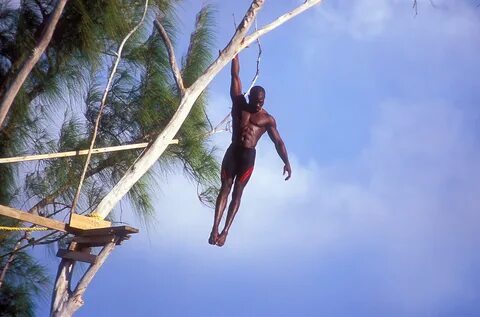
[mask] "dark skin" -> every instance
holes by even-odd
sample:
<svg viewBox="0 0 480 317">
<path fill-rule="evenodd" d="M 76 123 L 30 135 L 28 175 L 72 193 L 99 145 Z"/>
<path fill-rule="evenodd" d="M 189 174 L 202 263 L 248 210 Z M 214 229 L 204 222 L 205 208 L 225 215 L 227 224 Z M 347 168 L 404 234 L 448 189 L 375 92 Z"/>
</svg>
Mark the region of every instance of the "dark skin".
<svg viewBox="0 0 480 317">
<path fill-rule="evenodd" d="M 285 181 L 291 178 L 291 169 L 285 145 L 277 129 L 275 119 L 263 109 L 265 98 L 265 92 L 260 89 L 252 89 L 250 93 L 248 103 L 241 103 L 238 98 L 242 96 L 242 86 L 239 74 L 240 69 L 238 56 L 235 56 L 231 65 L 231 79 L 230 94 L 233 102 L 232 111 L 232 144 L 239 145 L 245 148 L 249 148 L 254 149 L 262 135 L 266 132 L 275 145 L 277 153 L 285 164 L 283 174 L 287 174 Z M 243 180 L 237 175 L 222 175 L 222 182 L 219 194 L 217 198 L 215 211 L 214 222 L 208 242 L 212 245 L 223 246 L 225 242 L 230 228 L 240 205 L 242 194 L 248 180 Z M 227 216 L 223 230 L 219 233 L 219 226 L 225 209 L 227 204 L 227 198 L 233 187 L 232 198 L 228 210 Z M 226 155 L 222 164 L 222 171 L 230 168 L 235 161 Z"/>
</svg>

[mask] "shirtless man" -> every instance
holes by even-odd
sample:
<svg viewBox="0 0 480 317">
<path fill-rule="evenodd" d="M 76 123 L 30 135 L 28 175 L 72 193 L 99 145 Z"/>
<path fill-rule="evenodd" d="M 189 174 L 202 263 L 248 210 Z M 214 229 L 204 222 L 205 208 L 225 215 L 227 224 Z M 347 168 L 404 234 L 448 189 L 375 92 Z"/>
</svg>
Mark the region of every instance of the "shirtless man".
<svg viewBox="0 0 480 317">
<path fill-rule="evenodd" d="M 265 94 L 264 88 L 257 86 L 253 87 L 250 91 L 248 104 L 242 92 L 242 87 L 239 75 L 239 58 L 235 55 L 231 65 L 231 82 L 230 93 L 233 104 L 231 113 L 232 117 L 232 142 L 226 152 L 222 163 L 221 176 L 221 188 L 216 203 L 213 227 L 209 239 L 211 245 L 223 246 L 240 204 L 242 193 L 253 171 L 256 151 L 255 146 L 262 135 L 266 132 L 274 143 L 278 154 L 285 164 L 283 174 L 287 173 L 286 181 L 291 177 L 291 169 L 286 149 L 277 129 L 275 119 L 263 109 Z M 232 197 L 223 231 L 219 234 L 218 228 L 224 212 L 232 185 L 234 185 Z"/>
</svg>

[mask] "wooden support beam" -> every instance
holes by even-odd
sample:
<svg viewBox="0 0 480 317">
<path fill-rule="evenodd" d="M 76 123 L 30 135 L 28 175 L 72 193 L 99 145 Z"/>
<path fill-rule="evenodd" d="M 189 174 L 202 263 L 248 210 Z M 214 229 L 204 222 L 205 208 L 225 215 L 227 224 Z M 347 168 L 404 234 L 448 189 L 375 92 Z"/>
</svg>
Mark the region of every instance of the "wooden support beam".
<svg viewBox="0 0 480 317">
<path fill-rule="evenodd" d="M 0 205 L 0 215 L 18 220 L 20 221 L 27 222 L 34 224 L 54 230 L 62 231 L 63 232 L 67 232 L 67 228 L 65 223 L 52 219 L 32 214 L 16 209 L 6 206 Z"/>
<path fill-rule="evenodd" d="M 27 155 L 15 157 L 5 158 L 0 158 L 0 164 L 5 163 L 9 163 L 22 162 L 36 160 L 49 159 L 74 156 L 87 155 L 89 150 L 77 150 L 73 151 L 54 153 L 35 155 Z M 92 149 L 92 154 L 104 153 L 118 151 L 126 150 L 143 148 L 147 147 L 150 143 L 139 143 L 137 144 L 133 144 L 117 146 L 109 147 L 102 148 Z M 169 144 L 178 144 L 178 139 L 173 139 Z"/>
<path fill-rule="evenodd" d="M 115 237 L 114 235 L 108 235 L 104 236 L 75 236 L 72 241 L 72 245 L 74 243 L 80 247 L 94 247 L 105 246 L 105 245 L 114 241 Z"/>
<path fill-rule="evenodd" d="M 79 230 L 74 228 L 73 229 L 68 231 L 78 236 L 98 236 L 115 235 L 120 237 L 125 236 L 125 237 L 129 235 L 130 234 L 138 233 L 139 231 L 138 229 L 128 226 L 118 226 L 116 227 L 103 228 L 84 230 Z"/>
<path fill-rule="evenodd" d="M 92 264 L 96 263 L 97 259 L 97 256 L 86 252 L 73 251 L 65 249 L 59 249 L 57 253 L 57 256 L 62 258 L 71 260 L 84 262 Z"/>
</svg>

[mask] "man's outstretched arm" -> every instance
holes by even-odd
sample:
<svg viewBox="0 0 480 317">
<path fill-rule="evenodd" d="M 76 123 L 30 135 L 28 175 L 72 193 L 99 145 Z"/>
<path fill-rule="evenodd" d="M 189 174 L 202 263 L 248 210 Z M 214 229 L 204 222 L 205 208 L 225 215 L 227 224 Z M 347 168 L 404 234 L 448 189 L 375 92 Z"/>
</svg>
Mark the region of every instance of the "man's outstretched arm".
<svg viewBox="0 0 480 317">
<path fill-rule="evenodd" d="M 240 68 L 238 55 L 234 55 L 236 56 L 232 59 L 231 68 L 231 81 L 230 94 L 233 101 L 235 101 L 235 97 L 236 97 L 242 94 L 242 86 L 241 81 L 239 75 Z"/>
<path fill-rule="evenodd" d="M 272 121 L 267 130 L 269 136 L 275 145 L 276 150 L 278 154 L 284 163 L 285 164 L 283 174 L 287 173 L 287 177 L 284 179 L 286 180 L 290 179 L 291 175 L 291 168 L 288 157 L 287 151 L 284 143 L 280 136 L 276 126 L 276 122 L 272 117 Z"/>
</svg>

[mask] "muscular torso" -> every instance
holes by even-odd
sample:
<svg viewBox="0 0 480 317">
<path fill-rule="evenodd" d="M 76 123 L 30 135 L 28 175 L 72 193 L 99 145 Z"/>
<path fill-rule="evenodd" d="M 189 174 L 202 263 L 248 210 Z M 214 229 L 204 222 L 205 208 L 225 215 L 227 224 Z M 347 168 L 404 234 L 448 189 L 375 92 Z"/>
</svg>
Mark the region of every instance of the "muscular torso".
<svg viewBox="0 0 480 317">
<path fill-rule="evenodd" d="M 255 148 L 256 145 L 261 136 L 266 132 L 272 120 L 270 115 L 263 109 L 257 112 L 251 110 L 244 97 L 240 96 L 233 102 L 232 113 L 232 142 L 247 148 Z"/>
</svg>

